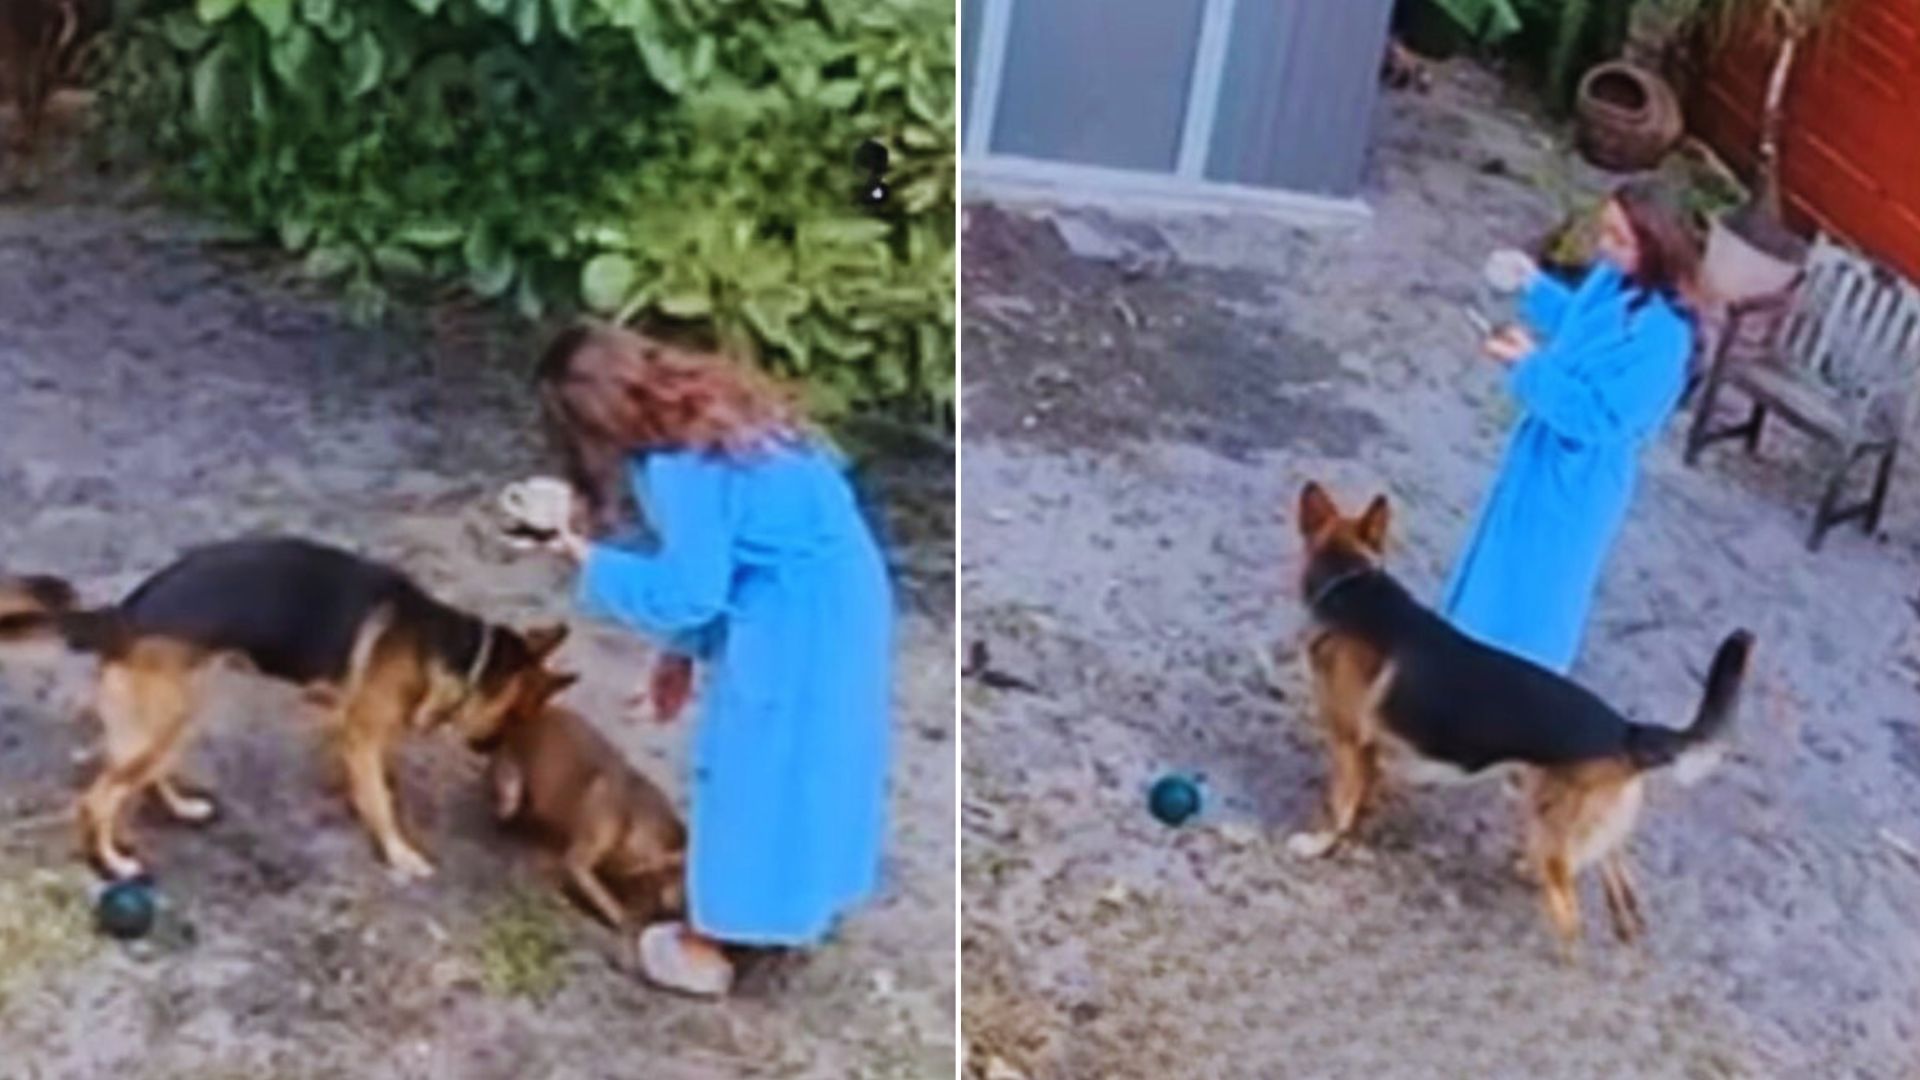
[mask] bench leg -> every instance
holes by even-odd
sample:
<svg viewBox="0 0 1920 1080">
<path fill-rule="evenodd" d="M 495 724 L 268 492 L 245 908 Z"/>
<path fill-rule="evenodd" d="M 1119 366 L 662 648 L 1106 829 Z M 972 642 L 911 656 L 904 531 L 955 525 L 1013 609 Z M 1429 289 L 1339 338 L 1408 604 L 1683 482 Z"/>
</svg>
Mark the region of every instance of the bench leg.
<svg viewBox="0 0 1920 1080">
<path fill-rule="evenodd" d="M 1808 544 L 1808 551 L 1818 551 L 1826 533 L 1839 524 L 1858 519 L 1869 534 L 1877 530 L 1891 476 L 1897 445 L 1870 445 L 1852 447 L 1840 453 L 1817 510 Z M 1868 499 L 1843 509 L 1840 505 L 1847 479 L 1856 464 L 1864 458 L 1875 454 L 1879 455 L 1879 462 L 1871 494 Z"/>
<path fill-rule="evenodd" d="M 1721 387 L 1720 372 L 1716 364 L 1707 374 L 1696 403 L 1683 455 L 1683 463 L 1689 467 L 1695 464 L 1702 449 L 1711 441 L 1710 430 Z"/>
<path fill-rule="evenodd" d="M 1757 454 L 1761 435 L 1768 411 L 1764 403 L 1756 400 L 1752 406 L 1748 422 L 1740 428 L 1734 430 L 1744 435 L 1745 449 L 1749 455 Z"/>
<path fill-rule="evenodd" d="M 1882 452 L 1864 524 L 1865 531 L 1870 535 L 1876 534 L 1879 530 L 1898 450 L 1897 441 Z"/>
<path fill-rule="evenodd" d="M 1845 455 L 1831 476 L 1815 515 L 1811 533 L 1806 546 L 1809 552 L 1819 552 L 1826 534 L 1837 522 L 1839 516 L 1836 509 L 1843 489 L 1851 458 Z"/>
<path fill-rule="evenodd" d="M 1713 424 L 1716 409 L 1724 384 L 1716 371 L 1708 375 L 1695 408 L 1682 461 L 1689 466 L 1695 464 L 1702 449 L 1711 444 L 1729 439 L 1741 439 L 1749 454 L 1757 453 L 1759 442 L 1769 410 L 1764 400 L 1753 399 L 1747 420 L 1741 423 L 1716 428 Z"/>
</svg>

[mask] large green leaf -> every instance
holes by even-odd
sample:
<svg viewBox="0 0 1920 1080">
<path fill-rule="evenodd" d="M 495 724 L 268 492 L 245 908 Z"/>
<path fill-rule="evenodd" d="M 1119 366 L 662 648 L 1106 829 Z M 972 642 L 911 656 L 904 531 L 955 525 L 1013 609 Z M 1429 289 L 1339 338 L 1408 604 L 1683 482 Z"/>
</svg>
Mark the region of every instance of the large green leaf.
<svg viewBox="0 0 1920 1080">
<path fill-rule="evenodd" d="M 539 37 L 542 9 L 545 0 L 515 0 L 514 23 L 517 36 L 523 45 L 530 45 Z"/>
<path fill-rule="evenodd" d="M 249 10 L 267 30 L 270 35 L 277 36 L 286 32 L 293 22 L 293 0 L 246 0 Z"/>
<path fill-rule="evenodd" d="M 841 218 L 810 221 L 800 228 L 800 241 L 802 246 L 815 245 L 857 246 L 874 244 L 883 241 L 890 235 L 892 227 L 887 222 L 866 218 Z"/>
<path fill-rule="evenodd" d="M 445 250 L 460 244 L 466 232 L 460 226 L 446 222 L 418 222 L 400 227 L 394 234 L 396 240 L 409 246 L 429 250 Z"/>
<path fill-rule="evenodd" d="M 859 98 L 862 88 L 858 82 L 851 80 L 832 80 L 822 84 L 814 96 L 814 102 L 828 109 L 841 110 L 851 108 Z"/>
<path fill-rule="evenodd" d="M 195 12 L 204 23 L 217 23 L 229 17 L 239 9 L 244 0 L 196 0 Z"/>
<path fill-rule="evenodd" d="M 793 322 L 804 314 L 808 305 L 808 297 L 804 290 L 796 286 L 776 286 L 750 295 L 742 304 L 743 315 L 763 339 L 784 351 L 791 352 L 797 344 Z"/>
<path fill-rule="evenodd" d="M 395 244 L 376 248 L 373 253 L 373 264 L 386 274 L 408 277 L 423 276 L 427 271 L 427 264 L 418 254 L 404 246 Z"/>
<path fill-rule="evenodd" d="M 618 311 L 630 299 L 638 274 L 638 269 L 630 257 L 610 253 L 597 256 L 588 262 L 582 271 L 581 290 L 583 300 L 588 307 L 602 314 Z"/>
<path fill-rule="evenodd" d="M 577 40 L 580 32 L 580 6 L 586 0 L 549 0 L 552 17 L 557 31 L 569 40 Z"/>
<path fill-rule="evenodd" d="M 285 34 L 275 40 L 270 47 L 269 60 L 276 75 L 290 87 L 300 90 L 312 90 L 315 85 L 315 64 L 320 46 L 319 38 L 305 25 L 296 24 Z"/>
<path fill-rule="evenodd" d="M 158 18 L 155 25 L 160 36 L 168 45 L 182 53 L 193 54 L 200 52 L 214 38 L 215 31 L 194 14 L 181 9 Z"/>
<path fill-rule="evenodd" d="M 351 98 L 362 97 L 380 85 L 384 70 L 384 54 L 378 40 L 371 31 L 363 31 L 352 39 L 345 48 L 343 58 L 346 75 L 345 93 Z"/>
<path fill-rule="evenodd" d="M 221 44 L 201 58 L 194 67 L 192 78 L 193 117 L 202 134 L 211 137 L 231 129 L 229 125 L 238 118 L 231 115 L 234 105 L 233 91 L 235 50 L 228 44 Z"/>
<path fill-rule="evenodd" d="M 512 286 L 515 270 L 512 256 L 500 242 L 494 229 L 481 225 L 470 233 L 464 246 L 463 253 L 467 268 L 469 285 L 482 296 L 491 298 L 501 296 Z"/>
<path fill-rule="evenodd" d="M 662 88 L 677 96 L 685 92 L 690 84 L 690 75 L 686 57 L 681 50 L 656 37 L 636 32 L 634 40 L 648 72 Z"/>
<path fill-rule="evenodd" d="M 360 256 L 352 248 L 342 245 L 323 245 L 314 249 L 308 256 L 303 265 L 304 273 L 317 280 L 333 280 L 345 275 L 361 264 Z"/>
</svg>

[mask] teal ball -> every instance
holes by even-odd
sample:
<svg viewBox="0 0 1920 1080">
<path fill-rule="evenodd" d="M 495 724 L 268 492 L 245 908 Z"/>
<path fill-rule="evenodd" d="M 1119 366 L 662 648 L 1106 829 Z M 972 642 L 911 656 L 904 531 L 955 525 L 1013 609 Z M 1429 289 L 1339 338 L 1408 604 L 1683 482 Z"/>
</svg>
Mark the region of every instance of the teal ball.
<svg viewBox="0 0 1920 1080">
<path fill-rule="evenodd" d="M 1196 779 L 1181 775 L 1168 775 L 1155 782 L 1149 793 L 1149 809 L 1156 819 L 1170 826 L 1179 826 L 1198 814 L 1202 806 L 1202 793 Z"/>
<path fill-rule="evenodd" d="M 142 937 L 152 929 L 156 915 L 156 899 L 151 882 L 135 879 L 113 883 L 102 891 L 96 903 L 96 921 L 101 931 L 113 937 L 124 940 Z"/>
</svg>

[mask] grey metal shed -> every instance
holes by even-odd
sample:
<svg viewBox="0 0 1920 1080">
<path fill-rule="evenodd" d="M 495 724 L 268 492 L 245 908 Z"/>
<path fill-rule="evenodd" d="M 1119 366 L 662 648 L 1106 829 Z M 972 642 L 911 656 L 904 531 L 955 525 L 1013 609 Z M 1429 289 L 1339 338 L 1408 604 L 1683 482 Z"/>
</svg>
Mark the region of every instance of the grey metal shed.
<svg viewBox="0 0 1920 1080">
<path fill-rule="evenodd" d="M 1307 211 L 1355 212 L 1378 93 L 1378 76 L 1393 0 L 962 0 L 963 157 L 966 182 L 975 188 L 1012 185 L 1067 188 L 1180 202 L 1248 201 Z"/>
</svg>

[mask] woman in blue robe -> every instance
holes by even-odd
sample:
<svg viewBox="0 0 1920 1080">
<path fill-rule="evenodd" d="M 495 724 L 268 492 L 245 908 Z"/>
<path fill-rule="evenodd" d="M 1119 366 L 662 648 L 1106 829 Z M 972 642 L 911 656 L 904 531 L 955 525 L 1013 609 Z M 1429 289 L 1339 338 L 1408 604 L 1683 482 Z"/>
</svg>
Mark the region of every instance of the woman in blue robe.
<svg viewBox="0 0 1920 1080">
<path fill-rule="evenodd" d="M 1598 579 L 1632 502 L 1642 450 L 1670 417 L 1683 391 L 1695 331 L 1682 298 L 1693 288 L 1698 250 L 1680 215 L 1645 187 L 1630 185 L 1617 191 L 1602 210 L 1597 246 L 1600 259 L 1575 289 L 1562 284 L 1526 262 L 1517 276 L 1524 289 L 1523 313 L 1540 339 L 1524 328 L 1510 327 L 1488 339 L 1486 353 L 1509 367 L 1508 386 L 1523 414 L 1446 592 L 1440 610 L 1455 626 L 1478 639 L 1565 675 L 1576 659 Z"/>
<path fill-rule="evenodd" d="M 732 983 L 729 953 L 740 947 L 794 948 L 818 944 L 840 916 L 875 892 L 883 833 L 890 711 L 893 601 L 884 563 L 836 457 L 808 429 L 787 394 L 758 372 L 720 356 L 680 350 L 616 328 L 582 327 L 567 332 L 547 351 L 539 375 L 545 410 L 563 445 L 586 518 L 602 528 L 615 518 L 623 485 L 630 490 L 659 542 L 651 552 L 630 550 L 564 533 L 561 544 L 580 564 L 580 607 L 651 637 L 668 653 L 654 673 L 655 701 L 671 712 L 697 661 L 706 669 L 691 759 L 687 923 L 648 927 L 637 942 L 643 970 L 655 982 L 694 994 L 723 995 Z"/>
</svg>

